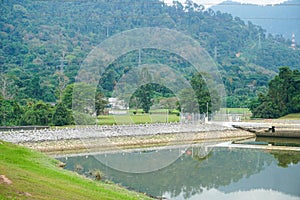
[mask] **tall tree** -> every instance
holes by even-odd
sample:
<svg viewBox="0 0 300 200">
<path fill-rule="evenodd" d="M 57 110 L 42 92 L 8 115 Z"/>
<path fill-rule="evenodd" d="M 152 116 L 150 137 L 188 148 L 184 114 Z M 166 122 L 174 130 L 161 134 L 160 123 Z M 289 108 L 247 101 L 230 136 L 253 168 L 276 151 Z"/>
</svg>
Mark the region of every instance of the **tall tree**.
<svg viewBox="0 0 300 200">
<path fill-rule="evenodd" d="M 195 92 L 196 98 L 197 96 L 197 100 L 199 107 L 199 112 L 202 113 L 206 113 L 207 111 L 207 103 L 209 106 L 208 111 L 210 114 L 211 110 L 211 100 L 210 93 L 208 89 L 207 85 L 205 81 L 200 73 L 194 75 L 191 81 L 191 84 Z"/>
<path fill-rule="evenodd" d="M 103 114 L 104 110 L 107 106 L 108 105 L 108 101 L 105 97 L 104 94 L 99 92 L 99 93 L 96 94 L 95 101 L 95 106 L 96 114 L 97 116 L 101 114 Z"/>
<path fill-rule="evenodd" d="M 4 99 L 0 94 L 0 126 L 8 126 L 19 125 L 19 121 L 21 117 L 22 113 L 22 110 L 18 103 L 14 100 L 8 100 Z"/>
<path fill-rule="evenodd" d="M 269 118 L 277 118 L 287 114 L 296 112 L 300 112 L 300 93 L 299 95 L 300 87 L 300 72 L 297 70 L 292 70 L 288 67 L 281 67 L 279 70 L 279 74 L 272 79 L 269 83 L 269 90 L 266 95 L 260 94 L 256 100 L 252 102 L 252 104 L 250 107 L 254 117 Z"/>
<path fill-rule="evenodd" d="M 41 101 L 36 102 L 34 101 L 28 101 L 27 104 L 28 105 L 24 107 L 24 113 L 21 118 L 20 123 L 22 125 L 49 125 L 51 122 L 52 121 L 53 109 L 51 105 Z"/>
<path fill-rule="evenodd" d="M 74 122 L 71 110 L 68 109 L 64 104 L 60 102 L 56 105 L 54 115 L 53 113 L 52 123 L 57 126 L 60 126 L 74 124 Z"/>
<path fill-rule="evenodd" d="M 152 104 L 152 101 L 151 101 L 153 93 L 152 85 L 150 84 L 145 84 L 147 85 L 143 85 L 135 92 L 134 96 L 136 96 L 140 106 L 146 114 L 147 113 L 148 113 Z"/>
</svg>

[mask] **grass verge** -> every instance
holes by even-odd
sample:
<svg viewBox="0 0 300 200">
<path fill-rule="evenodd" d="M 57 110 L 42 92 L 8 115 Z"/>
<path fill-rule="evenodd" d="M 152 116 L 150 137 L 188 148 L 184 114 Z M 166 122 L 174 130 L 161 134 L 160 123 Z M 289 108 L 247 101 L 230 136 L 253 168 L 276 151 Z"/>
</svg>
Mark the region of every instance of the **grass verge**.
<svg viewBox="0 0 300 200">
<path fill-rule="evenodd" d="M 278 119 L 296 119 L 294 120 L 299 119 L 300 119 L 300 113 L 291 113 L 293 114 L 289 114 Z"/>
<path fill-rule="evenodd" d="M 56 199 L 63 200 L 80 200 L 87 199 L 91 200 L 102 199 L 104 200 L 109 199 L 113 200 L 120 199 L 130 200 L 137 199 L 151 199 L 141 194 L 129 191 L 119 186 L 91 180 L 72 172 L 57 167 L 58 161 L 41 153 L 22 147 L 13 144 L 0 141 L 0 200 L 9 199 L 37 199 L 52 200 Z"/>
<path fill-rule="evenodd" d="M 121 125 L 132 124 L 136 124 L 155 123 L 176 122 L 180 121 L 180 117 L 175 114 L 167 114 L 169 115 L 163 114 L 135 114 L 131 114 L 130 117 L 127 115 L 102 115 L 98 116 L 98 124 L 101 125 L 110 125 L 117 124 Z"/>
</svg>

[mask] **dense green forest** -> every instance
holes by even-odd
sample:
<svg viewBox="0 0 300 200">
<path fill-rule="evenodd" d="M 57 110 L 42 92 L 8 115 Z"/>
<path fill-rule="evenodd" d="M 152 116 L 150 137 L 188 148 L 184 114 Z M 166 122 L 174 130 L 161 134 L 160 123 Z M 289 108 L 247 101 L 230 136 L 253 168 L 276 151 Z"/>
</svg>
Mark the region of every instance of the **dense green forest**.
<svg viewBox="0 0 300 200">
<path fill-rule="evenodd" d="M 170 7 L 158 0 L 121 0 L 63 1 L 0 0 L 0 80 L 1 90 L 0 107 L 1 111 L 0 125 L 7 125 L 54 124 L 61 125 L 72 122 L 72 116 L 66 117 L 68 122 L 63 122 L 55 120 L 62 113 L 56 110 L 71 109 L 71 98 L 70 89 L 74 83 L 78 71 L 82 63 L 90 51 L 96 46 L 109 37 L 127 30 L 144 27 L 157 27 L 173 29 L 184 33 L 197 40 L 216 62 L 224 83 L 227 95 L 227 107 L 247 107 L 251 101 L 258 93 L 266 92 L 268 83 L 276 74 L 281 66 L 288 66 L 292 69 L 300 69 L 300 51 L 289 48 L 291 42 L 280 36 L 267 35 L 264 29 L 250 22 L 245 22 L 237 17 L 233 18 L 230 14 L 206 10 L 201 5 L 197 5 L 189 1 L 184 8 L 179 2 Z M 99 114 L 103 108 L 103 97 L 110 97 L 115 85 L 123 74 L 139 63 L 139 52 L 134 51 L 117 59 L 108 68 L 99 81 L 99 87 L 97 95 L 98 108 L 97 113 Z M 193 79 L 196 75 L 189 71 L 190 64 L 179 56 L 153 49 L 143 49 L 141 55 L 141 64 L 152 63 L 162 63 L 178 69 L 188 81 L 195 85 L 204 82 L 200 80 L 196 83 Z M 152 99 L 175 96 L 168 89 L 162 86 L 147 86 Z M 201 92 L 196 91 L 200 107 L 211 101 L 210 97 L 200 98 L 199 94 L 207 95 L 207 91 Z M 136 91 L 137 99 L 142 99 L 143 93 Z M 149 104 L 156 102 L 151 100 Z"/>
<path fill-rule="evenodd" d="M 267 94 L 259 94 L 257 99 L 253 100 L 252 104 L 250 107 L 254 117 L 263 118 L 277 118 L 285 115 L 291 113 L 300 113 L 300 74 L 299 70 L 292 70 L 287 67 L 281 67 L 279 73 L 279 74 L 274 77 L 269 83 L 269 89 Z"/>
</svg>

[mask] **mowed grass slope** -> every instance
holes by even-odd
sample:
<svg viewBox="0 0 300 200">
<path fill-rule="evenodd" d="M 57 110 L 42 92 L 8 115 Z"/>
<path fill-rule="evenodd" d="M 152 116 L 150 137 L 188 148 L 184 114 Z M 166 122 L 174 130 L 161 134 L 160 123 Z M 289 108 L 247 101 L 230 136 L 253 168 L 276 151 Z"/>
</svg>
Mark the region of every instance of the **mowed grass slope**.
<svg viewBox="0 0 300 200">
<path fill-rule="evenodd" d="M 176 122 L 180 121 L 180 117 L 175 114 L 167 114 L 169 115 L 163 114 L 150 114 L 152 115 L 146 114 L 138 114 L 134 115 L 132 114 L 130 115 L 102 115 L 98 116 L 98 124 L 101 125 L 111 125 L 116 124 L 120 125 L 135 124 L 156 123 L 175 122 Z"/>
<path fill-rule="evenodd" d="M 300 120 L 300 113 L 291 113 L 293 114 L 289 114 L 278 119 L 289 119 L 294 120 L 292 119 L 299 120 Z"/>
<path fill-rule="evenodd" d="M 105 200 L 108 199 L 115 200 L 120 199 L 124 200 L 145 199 L 151 199 L 146 196 L 125 189 L 119 186 L 91 180 L 72 172 L 57 167 L 58 161 L 41 153 L 15 145 L 1 141 L 0 142 L 0 176 L 0 199 L 39 199 L 52 200 L 56 199 L 63 200 L 82 200 L 86 199 L 90 200 L 97 199 Z M 3 179 L 3 175 L 13 183 L 8 184 Z"/>
</svg>

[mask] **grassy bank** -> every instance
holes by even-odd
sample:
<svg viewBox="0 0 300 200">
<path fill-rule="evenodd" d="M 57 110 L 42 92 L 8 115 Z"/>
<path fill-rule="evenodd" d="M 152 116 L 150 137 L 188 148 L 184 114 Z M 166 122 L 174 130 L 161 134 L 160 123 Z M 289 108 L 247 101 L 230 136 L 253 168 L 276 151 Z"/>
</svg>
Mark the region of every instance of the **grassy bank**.
<svg viewBox="0 0 300 200">
<path fill-rule="evenodd" d="M 293 114 L 289 114 L 278 119 L 286 119 L 295 120 L 299 120 L 300 118 L 300 113 L 291 113 Z"/>
<path fill-rule="evenodd" d="M 158 113 L 147 114 L 143 114 L 137 113 L 139 114 L 121 115 L 102 115 L 98 116 L 98 124 L 103 125 L 123 124 L 136 124 L 155 123 L 176 122 L 177 122 L 181 119 L 178 115 L 174 114 Z"/>
<path fill-rule="evenodd" d="M 128 191 L 116 185 L 93 181 L 85 178 L 76 174 L 57 167 L 58 161 L 35 151 L 8 143 L 0 141 L 0 199 L 52 199 L 67 200 L 100 199 L 149 199 L 148 197 L 134 192 Z"/>
</svg>

